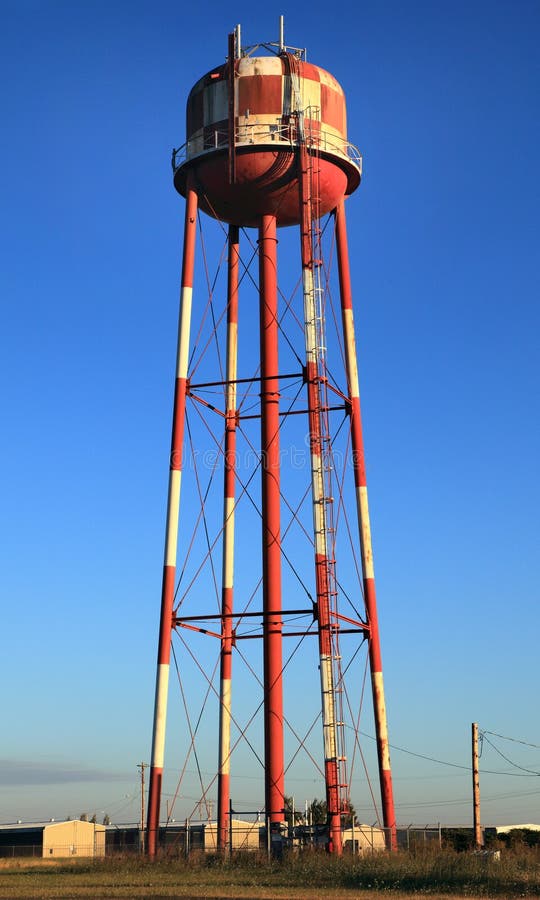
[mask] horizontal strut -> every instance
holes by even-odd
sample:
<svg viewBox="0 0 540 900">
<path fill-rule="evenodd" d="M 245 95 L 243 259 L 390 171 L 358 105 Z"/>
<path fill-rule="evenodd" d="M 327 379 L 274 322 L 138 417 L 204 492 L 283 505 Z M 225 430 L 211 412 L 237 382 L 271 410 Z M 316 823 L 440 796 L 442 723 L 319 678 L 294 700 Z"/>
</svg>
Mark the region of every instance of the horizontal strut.
<svg viewBox="0 0 540 900">
<path fill-rule="evenodd" d="M 263 610 L 255 611 L 251 611 L 222 614 L 214 614 L 191 616 L 173 616 L 173 625 L 180 625 L 191 622 L 202 622 L 215 621 L 227 619 L 239 619 L 255 617 L 263 617 L 274 616 L 279 614 L 284 617 L 294 615 L 312 615 L 315 619 L 317 616 L 317 610 L 315 603 L 312 608 L 295 609 L 276 611 L 278 610 L 272 610 L 265 612 Z M 352 628 L 352 632 L 361 631 L 368 634 L 370 630 L 369 624 L 364 622 L 347 617 L 334 611 L 330 612 L 331 617 L 339 622 L 344 622 L 354 627 Z M 349 633 L 347 630 L 340 628 L 341 633 Z M 334 628 L 337 626 L 333 625 L 330 627 Z"/>
<path fill-rule="evenodd" d="M 318 631 L 297 631 L 293 632 L 283 631 L 282 634 L 283 638 L 290 637 L 304 637 L 309 636 L 318 637 Z M 260 639 L 264 635 L 260 634 L 241 635 L 235 634 L 235 641 L 244 640 Z M 365 628 L 357 628 L 343 629 L 339 628 L 339 634 L 356 634 L 360 633 L 365 634 Z"/>
<path fill-rule="evenodd" d="M 304 371 L 296 373 L 271 375 L 267 376 L 256 376 L 237 379 L 192 384 L 188 381 L 188 387 L 191 389 L 198 389 L 208 387 L 212 387 L 225 386 L 233 384 L 240 384 L 267 381 L 277 378 L 282 379 L 304 378 Z"/>
<path fill-rule="evenodd" d="M 289 416 L 304 414 L 306 414 L 310 411 L 306 409 L 302 409 L 298 410 L 279 411 L 279 416 L 285 418 Z M 333 411 L 337 411 L 347 409 L 346 405 L 342 404 L 343 405 L 321 407 L 320 409 L 328 412 Z M 249 415 L 240 415 L 238 419 L 245 420 L 261 418 L 259 414 L 251 414 Z"/>
<path fill-rule="evenodd" d="M 280 616 L 308 614 L 313 616 L 315 611 L 313 607 L 310 609 L 275 610 L 261 611 L 250 611 L 225 614 L 215 614 L 192 616 L 175 616 L 173 620 L 175 624 L 182 624 L 183 622 L 198 621 L 204 621 L 219 620 L 231 618 L 260 617 L 282 615 Z"/>
</svg>

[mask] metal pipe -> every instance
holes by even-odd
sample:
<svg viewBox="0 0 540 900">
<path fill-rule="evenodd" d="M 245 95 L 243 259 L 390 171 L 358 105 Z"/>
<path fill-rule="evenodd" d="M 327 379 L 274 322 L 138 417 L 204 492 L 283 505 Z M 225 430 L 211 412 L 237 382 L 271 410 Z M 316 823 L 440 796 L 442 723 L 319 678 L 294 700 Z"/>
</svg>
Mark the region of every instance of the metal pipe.
<svg viewBox="0 0 540 900">
<path fill-rule="evenodd" d="M 397 838 L 384 689 L 371 538 L 360 405 L 357 356 L 355 336 L 344 201 L 342 200 L 335 211 L 336 239 L 346 366 L 350 404 L 352 451 L 360 541 L 365 605 L 369 628 L 369 652 L 377 747 L 384 827 L 388 830 L 388 849 L 397 850 Z"/>
<path fill-rule="evenodd" d="M 228 137 L 228 166 L 229 184 L 234 184 L 236 180 L 236 93 L 235 87 L 236 77 L 236 58 L 235 33 L 230 33 L 228 43 Z M 217 135 L 216 131 L 216 147 L 218 146 Z"/>
<path fill-rule="evenodd" d="M 279 22 L 279 47 L 280 53 L 284 52 L 285 47 L 284 36 L 284 16 L 281 14 Z"/>
<path fill-rule="evenodd" d="M 326 498 L 321 415 L 323 404 L 319 374 L 319 359 L 320 351 L 317 330 L 317 308 L 313 272 L 314 261 L 312 232 L 313 216 L 310 177 L 310 161 L 306 145 L 300 147 L 300 176 L 299 181 L 302 216 L 300 233 L 304 311 L 304 327 L 312 492 L 318 637 L 319 641 L 319 664 L 321 685 L 327 812 L 329 831 L 329 850 L 340 855 L 342 851 L 339 766 L 333 663 L 332 632 L 330 616 L 330 595 L 332 579 L 328 554 Z"/>
<path fill-rule="evenodd" d="M 280 508 L 279 399 L 278 356 L 277 261 L 277 249 L 276 216 L 264 215 L 261 219 L 259 230 L 260 351 L 261 361 L 261 447 L 263 608 L 265 615 L 263 622 L 265 755 L 265 793 L 266 815 L 273 824 L 284 820 L 284 757 L 283 724 L 281 556 Z"/>
<path fill-rule="evenodd" d="M 173 627 L 173 609 L 175 586 L 179 512 L 183 448 L 188 358 L 190 332 L 198 198 L 190 178 L 186 195 L 185 220 L 181 288 L 181 304 L 178 331 L 176 374 L 171 446 L 165 545 L 157 667 L 147 826 L 148 834 L 147 848 L 149 856 L 155 856 L 157 846 L 164 754 L 170 660 L 171 631 Z"/>
<path fill-rule="evenodd" d="M 220 706 L 218 780 L 218 849 L 223 850 L 227 849 L 227 832 L 232 823 L 227 821 L 230 803 L 230 740 L 231 718 L 232 638 L 233 589 L 234 569 L 235 487 L 237 410 L 236 406 L 237 390 L 236 386 L 237 366 L 239 242 L 239 228 L 231 224 L 229 228 L 227 331 L 227 345 L 226 376 L 227 380 L 224 461 L 223 551 L 222 572 L 222 636 L 220 670 Z"/>
</svg>

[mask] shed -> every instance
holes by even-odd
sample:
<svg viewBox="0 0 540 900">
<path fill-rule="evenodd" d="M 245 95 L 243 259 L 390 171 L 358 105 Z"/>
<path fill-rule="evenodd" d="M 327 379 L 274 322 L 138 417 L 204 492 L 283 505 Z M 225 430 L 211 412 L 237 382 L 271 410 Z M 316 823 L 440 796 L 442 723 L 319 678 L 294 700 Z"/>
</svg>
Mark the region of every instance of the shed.
<svg viewBox="0 0 540 900">
<path fill-rule="evenodd" d="M 261 823 L 257 821 L 253 822 L 237 819 L 231 819 L 231 836 L 229 846 L 236 850 L 259 850 L 260 844 Z M 217 822 L 210 822 L 205 824 L 205 830 L 204 847 L 206 851 L 217 850 Z"/>
<path fill-rule="evenodd" d="M 379 851 L 384 851 L 386 848 L 384 829 L 374 826 L 359 824 L 352 828 L 343 829 L 342 836 L 343 848 L 345 852 L 361 853 Z"/>
<path fill-rule="evenodd" d="M 71 856 L 97 857 L 105 855 L 105 837 L 106 827 L 95 823 L 76 819 L 47 824 L 43 832 L 43 857 L 58 856 L 62 857 Z"/>
<path fill-rule="evenodd" d="M 53 821 L 42 823 L 21 823 L 0 826 L 0 856 L 20 856 L 67 857 L 71 856 L 96 857 L 105 855 L 105 826 L 77 819 L 57 822 Z"/>
</svg>

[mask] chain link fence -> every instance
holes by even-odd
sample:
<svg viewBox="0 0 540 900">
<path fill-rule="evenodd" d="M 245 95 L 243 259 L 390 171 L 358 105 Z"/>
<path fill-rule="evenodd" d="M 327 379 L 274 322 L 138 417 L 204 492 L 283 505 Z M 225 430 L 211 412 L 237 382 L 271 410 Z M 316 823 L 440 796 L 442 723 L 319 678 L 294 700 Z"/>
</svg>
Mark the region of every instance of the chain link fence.
<svg viewBox="0 0 540 900">
<path fill-rule="evenodd" d="M 182 824 L 174 823 L 159 828 L 158 843 L 160 856 L 187 857 L 193 853 L 221 853 L 231 855 L 237 852 L 261 852 L 276 857 L 289 853 L 325 851 L 328 845 L 328 831 L 325 825 L 268 826 L 264 822 L 235 820 L 229 830 L 226 848 L 218 848 L 216 823 L 188 822 Z M 69 844 L 45 842 L 35 834 L 33 843 L 23 843 L 24 836 L 13 833 L 0 835 L 0 858 L 32 857 L 37 858 L 96 858 L 142 854 L 144 850 L 146 837 L 138 825 L 107 826 L 104 842 Z M 344 830 L 342 836 L 344 854 L 369 854 L 383 852 L 389 844 L 390 832 L 378 826 L 358 825 Z M 438 825 L 410 826 L 397 828 L 397 850 L 410 852 L 429 847 L 443 846 L 445 829 Z"/>
</svg>

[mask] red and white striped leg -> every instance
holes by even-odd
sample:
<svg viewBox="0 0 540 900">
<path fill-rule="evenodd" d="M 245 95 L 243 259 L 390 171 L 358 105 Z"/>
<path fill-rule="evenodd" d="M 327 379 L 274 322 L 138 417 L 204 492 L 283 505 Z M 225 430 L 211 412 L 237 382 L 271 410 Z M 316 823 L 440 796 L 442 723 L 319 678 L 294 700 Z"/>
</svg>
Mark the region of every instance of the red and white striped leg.
<svg viewBox="0 0 540 900">
<path fill-rule="evenodd" d="M 236 443 L 237 410 L 236 402 L 238 307 L 239 231 L 237 226 L 230 225 L 229 230 L 227 336 L 226 376 L 227 380 L 225 438 L 223 533 L 222 591 L 222 640 L 221 649 L 218 783 L 218 848 L 224 850 L 228 845 L 230 786 L 231 679 L 232 675 L 232 631 L 234 555 Z"/>
<path fill-rule="evenodd" d="M 183 449 L 183 441 L 191 316 L 197 209 L 198 203 L 196 191 L 190 186 L 187 190 L 186 201 L 180 312 L 178 333 L 177 360 L 171 448 L 163 578 L 162 584 L 161 607 L 151 763 L 147 822 L 148 838 L 147 843 L 148 855 L 154 856 L 157 849 L 162 778 L 163 772 L 170 658 L 171 633 L 173 625 L 173 609 L 175 585 L 179 510 Z"/>
<path fill-rule="evenodd" d="M 365 606 L 369 627 L 369 652 L 382 803 L 384 825 L 388 832 L 388 844 L 391 849 L 397 849 L 396 827 L 382 666 L 377 610 L 364 452 L 361 417 L 357 358 L 354 325 L 344 201 L 336 208 L 336 233 L 341 302 L 351 419 L 351 434 L 362 564 Z"/>
<path fill-rule="evenodd" d="M 327 522 L 324 464 L 322 442 L 321 411 L 322 403 L 319 366 L 319 345 L 317 331 L 317 306 L 315 292 L 312 227 L 311 166 L 306 147 L 302 145 L 300 152 L 301 177 L 299 181 L 302 211 L 301 234 L 301 253 L 303 288 L 304 328 L 311 470 L 318 631 L 325 769 L 326 797 L 329 832 L 329 851 L 338 854 L 342 853 L 340 795 L 337 728 L 335 708 L 335 693 L 330 612 L 330 567 L 328 555 Z"/>
</svg>

